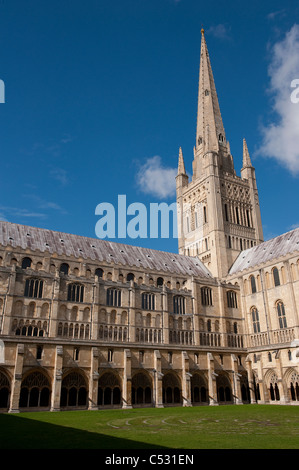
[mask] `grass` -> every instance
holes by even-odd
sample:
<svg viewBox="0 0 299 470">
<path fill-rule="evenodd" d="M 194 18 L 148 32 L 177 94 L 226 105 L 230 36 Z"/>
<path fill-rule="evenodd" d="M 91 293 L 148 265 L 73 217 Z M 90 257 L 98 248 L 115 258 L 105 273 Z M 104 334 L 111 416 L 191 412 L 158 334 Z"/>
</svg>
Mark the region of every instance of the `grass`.
<svg viewBox="0 0 299 470">
<path fill-rule="evenodd" d="M 298 449 L 298 440 L 299 407 L 293 406 L 265 405 L 228 405 L 226 406 L 208 407 L 148 409 L 116 410 L 49 412 L 6 414 L 0 414 L 0 449 L 6 449 L 197 449 Z"/>
</svg>

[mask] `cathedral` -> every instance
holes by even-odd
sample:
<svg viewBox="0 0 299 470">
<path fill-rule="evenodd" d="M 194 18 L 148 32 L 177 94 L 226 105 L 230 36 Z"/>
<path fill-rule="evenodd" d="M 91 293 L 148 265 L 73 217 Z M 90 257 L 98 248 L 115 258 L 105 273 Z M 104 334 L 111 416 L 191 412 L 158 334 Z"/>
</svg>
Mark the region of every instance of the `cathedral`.
<svg viewBox="0 0 299 470">
<path fill-rule="evenodd" d="M 202 29 L 196 136 L 191 181 L 186 173 L 183 152 L 180 147 L 176 181 L 178 236 L 178 253 L 171 253 L 0 221 L 0 411 L 13 413 L 22 411 L 83 409 L 96 410 L 111 408 L 236 405 L 255 403 L 299 404 L 299 228 L 264 242 L 256 176 L 245 138 L 243 142 L 243 161 L 240 177 L 236 174 L 233 158 L 223 124 L 205 37 Z"/>
</svg>

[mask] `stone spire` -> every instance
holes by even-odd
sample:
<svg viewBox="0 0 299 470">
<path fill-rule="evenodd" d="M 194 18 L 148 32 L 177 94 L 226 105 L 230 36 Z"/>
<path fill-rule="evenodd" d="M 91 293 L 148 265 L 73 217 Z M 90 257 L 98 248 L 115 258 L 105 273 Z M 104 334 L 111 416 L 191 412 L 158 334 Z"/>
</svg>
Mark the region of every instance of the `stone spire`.
<svg viewBox="0 0 299 470">
<path fill-rule="evenodd" d="M 186 174 L 184 160 L 181 146 L 179 150 L 179 154 L 178 171 L 178 175 L 184 174 L 182 175 L 185 175 Z"/>
<path fill-rule="evenodd" d="M 197 119 L 196 146 L 197 151 L 201 149 L 203 153 L 210 150 L 218 152 L 220 145 L 226 146 L 225 132 L 222 120 L 213 74 L 203 29 L 202 28 L 201 51 L 199 77 L 198 106 Z"/>
<path fill-rule="evenodd" d="M 252 167 L 252 165 L 248 149 L 247 144 L 245 138 L 243 140 L 243 164 L 242 168 L 245 168 Z"/>
</svg>

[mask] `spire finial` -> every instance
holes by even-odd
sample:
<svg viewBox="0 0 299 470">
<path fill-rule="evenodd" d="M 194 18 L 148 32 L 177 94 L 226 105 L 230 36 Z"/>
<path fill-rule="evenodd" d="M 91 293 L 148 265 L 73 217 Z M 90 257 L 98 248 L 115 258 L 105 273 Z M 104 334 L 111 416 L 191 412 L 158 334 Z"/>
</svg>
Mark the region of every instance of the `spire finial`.
<svg viewBox="0 0 299 470">
<path fill-rule="evenodd" d="M 245 137 L 243 140 L 243 168 L 250 167 L 252 167 L 252 165 L 248 149 Z"/>
<path fill-rule="evenodd" d="M 183 174 L 185 175 L 186 174 L 184 162 L 182 150 L 181 146 L 179 149 L 179 156 L 178 171 L 178 175 Z"/>
<path fill-rule="evenodd" d="M 202 24 L 201 34 L 204 35 L 204 29 Z"/>
</svg>

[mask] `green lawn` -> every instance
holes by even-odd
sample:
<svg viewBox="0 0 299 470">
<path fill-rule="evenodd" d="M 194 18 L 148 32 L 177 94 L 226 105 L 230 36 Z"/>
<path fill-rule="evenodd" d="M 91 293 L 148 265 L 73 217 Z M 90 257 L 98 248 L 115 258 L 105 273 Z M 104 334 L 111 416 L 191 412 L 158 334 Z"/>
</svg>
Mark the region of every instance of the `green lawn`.
<svg viewBox="0 0 299 470">
<path fill-rule="evenodd" d="M 0 414 L 0 449 L 68 449 L 72 448 L 83 449 L 221 449 L 299 449 L 299 406 L 261 405 L 228 406 L 181 408 L 117 410 L 50 412 L 7 414 Z"/>
</svg>

